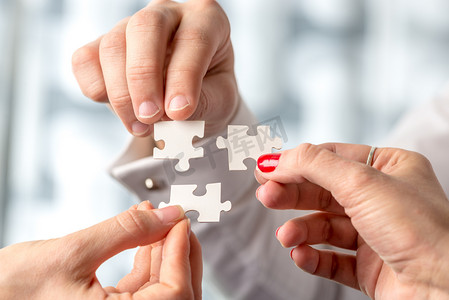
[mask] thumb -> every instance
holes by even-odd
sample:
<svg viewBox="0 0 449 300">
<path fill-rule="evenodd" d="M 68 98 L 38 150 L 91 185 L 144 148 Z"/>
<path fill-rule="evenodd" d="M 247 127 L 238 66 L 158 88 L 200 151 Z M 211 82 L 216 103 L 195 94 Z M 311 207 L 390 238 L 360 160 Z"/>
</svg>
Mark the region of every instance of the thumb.
<svg viewBox="0 0 449 300">
<path fill-rule="evenodd" d="M 325 144 L 320 146 L 308 144 L 302 144 L 295 148 L 278 154 L 270 154 L 260 157 L 258 161 L 258 166 L 261 171 L 256 170 L 256 176 L 259 182 L 263 183 L 269 180 L 272 180 L 283 184 L 294 183 L 302 183 L 307 181 L 315 184 L 331 192 L 334 197 L 343 207 L 347 208 L 355 204 L 350 199 L 366 199 L 370 197 L 356 197 L 362 193 L 366 196 L 371 191 L 377 195 L 379 179 L 384 181 L 386 175 L 372 167 L 365 165 L 364 161 L 368 155 L 371 146 L 361 145 L 339 144 Z M 383 184 L 384 191 L 389 188 Z M 378 152 L 383 151 L 378 148 Z M 376 157 L 380 154 L 376 152 Z"/>
<path fill-rule="evenodd" d="M 82 268 L 81 273 L 91 274 L 105 261 L 111 257 L 127 249 L 150 244 L 163 239 L 173 226 L 178 222 L 184 218 L 184 212 L 180 206 L 169 206 L 161 209 L 147 210 L 142 210 L 130 209 L 116 216 L 96 225 L 78 232 L 69 235 L 63 238 L 64 241 L 70 250 L 70 257 L 75 259 L 78 263 L 73 265 L 78 268 Z"/>
</svg>

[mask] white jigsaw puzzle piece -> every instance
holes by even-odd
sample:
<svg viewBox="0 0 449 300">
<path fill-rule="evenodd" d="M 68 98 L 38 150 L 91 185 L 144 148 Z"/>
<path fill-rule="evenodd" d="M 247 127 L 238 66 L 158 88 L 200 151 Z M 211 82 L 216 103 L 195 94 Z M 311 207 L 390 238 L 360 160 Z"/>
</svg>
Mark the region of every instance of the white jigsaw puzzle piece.
<svg viewBox="0 0 449 300">
<path fill-rule="evenodd" d="M 278 149 L 282 149 L 282 139 L 276 136 L 272 138 L 270 126 L 262 125 L 257 127 L 258 134 L 254 136 L 251 136 L 247 134 L 249 127 L 241 125 L 228 125 L 228 134 L 227 139 L 220 136 L 217 139 L 216 144 L 219 149 L 227 148 L 228 152 L 229 170 L 247 170 L 247 168 L 243 161 L 248 158 L 256 160 L 263 154 L 271 153 L 273 148 Z"/>
<path fill-rule="evenodd" d="M 162 121 L 154 124 L 154 137 L 156 141 L 164 139 L 165 145 L 163 149 L 154 148 L 153 157 L 159 159 L 179 159 L 179 162 L 176 164 L 175 169 L 180 172 L 184 172 L 189 170 L 190 166 L 189 160 L 192 158 L 199 158 L 204 156 L 204 151 L 202 147 L 195 148 L 192 144 L 193 137 L 196 136 L 202 138 L 204 134 L 205 121 Z"/>
<path fill-rule="evenodd" d="M 158 207 L 161 208 L 171 205 L 179 205 L 183 208 L 185 212 L 190 211 L 198 211 L 199 213 L 198 222 L 219 222 L 220 218 L 220 211 L 229 211 L 232 205 L 230 201 L 221 202 L 221 183 L 206 184 L 206 194 L 202 196 L 195 196 L 193 193 L 197 187 L 197 185 L 171 185 L 170 203 L 161 202 Z"/>
</svg>

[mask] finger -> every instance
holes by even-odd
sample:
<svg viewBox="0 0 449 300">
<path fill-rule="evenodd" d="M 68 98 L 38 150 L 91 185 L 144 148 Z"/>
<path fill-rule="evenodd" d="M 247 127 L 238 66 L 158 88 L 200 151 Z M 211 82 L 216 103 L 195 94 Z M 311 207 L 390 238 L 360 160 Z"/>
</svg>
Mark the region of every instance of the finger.
<svg viewBox="0 0 449 300">
<path fill-rule="evenodd" d="M 314 213 L 302 217 L 293 219 L 288 221 L 278 229 L 276 235 L 281 244 L 286 248 L 296 246 L 302 244 L 316 245 L 317 244 L 327 244 L 346 249 L 353 250 L 357 250 L 357 244 L 358 234 L 352 225 L 350 219 L 347 217 L 339 215 L 327 213 Z"/>
<path fill-rule="evenodd" d="M 189 236 L 190 230 L 190 220 L 188 218 L 182 222 L 167 235 L 163 250 L 163 259 L 160 272 L 160 282 L 165 283 L 173 287 L 179 287 L 184 288 L 191 284 L 191 273 L 189 261 L 190 249 L 190 240 Z"/>
<path fill-rule="evenodd" d="M 194 295 L 194 299 L 202 299 L 202 278 L 203 272 L 202 255 L 201 246 L 197 238 L 193 232 L 192 232 L 190 236 L 190 262 L 192 282 L 193 291 Z"/>
<path fill-rule="evenodd" d="M 335 252 L 326 250 L 318 250 L 306 245 L 301 245 L 291 250 L 291 256 L 296 265 L 304 271 L 314 275 L 326 278 L 359 290 L 359 286 L 356 274 L 356 260 L 355 256 Z"/>
<path fill-rule="evenodd" d="M 142 275 L 142 284 L 138 287 L 140 288 L 147 284 L 153 284 L 159 282 L 159 278 L 160 266 L 162 259 L 162 248 L 165 240 L 161 240 L 154 243 L 145 247 L 147 248 L 147 252 L 146 261 L 143 262 L 145 269 L 146 273 Z M 139 204 L 139 209 L 146 210 L 153 209 L 153 205 L 148 201 L 144 201 Z"/>
<path fill-rule="evenodd" d="M 123 293 L 127 292 L 130 293 L 134 293 L 140 289 L 143 285 L 147 283 L 150 276 L 151 247 L 152 246 L 144 246 L 139 248 L 135 256 L 133 268 L 129 274 L 128 274 L 119 281 L 114 292 L 118 292 Z"/>
<path fill-rule="evenodd" d="M 167 115 L 172 119 L 183 120 L 191 116 L 195 111 L 197 107 L 201 89 L 202 83 L 209 69 L 214 69 L 217 65 L 222 64 L 222 60 L 229 59 L 227 54 L 230 49 L 229 34 L 230 36 L 229 23 L 224 13 L 216 1 L 197 1 L 188 3 L 182 6 L 188 12 L 184 13 L 181 21 L 172 42 L 171 49 L 172 54 L 167 68 L 166 81 L 166 93 L 165 102 Z M 220 95 L 214 91 L 214 95 Z M 214 27 L 209 25 L 214 23 Z"/>
<path fill-rule="evenodd" d="M 266 164 L 274 166 L 265 172 L 258 170 L 254 171 L 266 180 L 274 180 L 283 183 L 290 183 L 294 182 L 299 183 L 304 181 L 304 172 L 305 163 L 311 163 L 306 167 L 316 167 L 320 170 L 330 165 L 339 162 L 334 168 L 346 166 L 348 162 L 352 162 L 351 165 L 368 168 L 365 164 L 367 158 L 371 147 L 366 145 L 346 144 L 335 143 L 335 144 L 328 143 L 320 145 L 302 144 L 293 149 L 274 154 L 262 155 L 258 160 L 258 164 L 262 166 Z M 381 148 L 375 152 L 374 162 L 377 155 Z M 346 169 L 340 169 L 340 173 L 346 172 Z M 323 154 L 322 156 L 318 157 L 319 154 Z"/>
<path fill-rule="evenodd" d="M 153 5 L 149 5 L 132 16 L 126 29 L 126 74 L 129 91 L 134 111 L 139 120 L 147 124 L 151 124 L 160 119 L 164 113 L 164 106 L 163 102 L 164 94 L 164 71 L 167 52 L 167 47 L 173 31 L 175 31 L 180 19 L 180 15 L 173 3 L 173 9 L 157 7 Z"/>
<path fill-rule="evenodd" d="M 108 33 L 101 39 L 100 46 L 100 59 L 105 83 L 110 104 L 129 132 L 136 136 L 144 136 L 150 133 L 150 126 L 137 120 L 129 93 L 126 75 L 126 27 L 129 19 L 125 19 L 120 22 Z"/>
<path fill-rule="evenodd" d="M 349 209 L 355 205 L 354 201 L 360 201 L 370 198 L 366 196 L 373 195 L 376 199 L 379 183 L 387 188 L 385 180 L 386 175 L 365 164 L 355 160 L 348 159 L 332 151 L 339 151 L 338 149 L 343 149 L 343 153 L 351 147 L 355 147 L 350 153 L 364 153 L 367 155 L 371 147 L 360 145 L 350 145 L 342 146 L 335 150 L 328 150 L 329 146 L 324 147 L 307 144 L 303 144 L 294 149 L 285 151 L 280 156 L 278 166 L 271 172 L 262 174 L 265 178 L 282 183 L 289 183 L 293 182 L 300 183 L 308 181 L 318 185 L 331 192 L 334 197 L 345 209 Z M 375 156 L 383 150 L 378 149 L 375 154 Z M 364 197 L 358 197 L 360 193 L 364 193 Z M 359 155 L 355 158 L 360 160 L 362 156 Z"/>
<path fill-rule="evenodd" d="M 109 258 L 122 251 L 139 246 L 144 246 L 163 239 L 172 227 L 178 222 L 184 218 L 184 213 L 181 207 L 177 206 L 170 206 L 165 208 L 150 211 L 132 210 L 128 210 L 108 220 L 84 230 L 69 235 L 63 238 L 63 242 L 70 247 L 71 251 L 67 258 L 75 258 L 79 264 L 71 264 L 75 267 L 80 269 L 74 274 L 79 274 L 86 275 L 95 272 L 99 265 Z"/>
<path fill-rule="evenodd" d="M 190 225 L 189 219 L 185 219 L 174 226 L 167 236 L 163 248 L 163 259 L 160 272 L 160 283 L 155 285 L 150 285 L 138 292 L 140 296 L 144 297 L 149 299 L 153 297 L 161 299 L 175 299 L 187 298 L 189 299 L 193 297 L 191 270 L 189 261 L 190 249 L 190 241 L 189 237 Z"/>
<path fill-rule="evenodd" d="M 338 155 L 347 159 L 359 162 L 365 164 L 367 160 L 369 153 L 371 149 L 371 146 L 363 145 L 352 144 L 342 143 L 324 143 L 317 146 L 327 149 L 332 152 L 338 154 Z M 375 161 L 373 158 L 373 162 Z"/>
<path fill-rule="evenodd" d="M 338 202 L 333 197 L 331 193 L 320 187 L 309 182 L 305 182 L 300 184 L 283 184 L 273 181 L 269 181 L 258 188 L 256 192 L 256 196 L 265 207 L 272 209 L 286 209 L 309 210 L 317 210 L 331 212 L 340 214 L 344 214 L 344 210 Z"/>
<path fill-rule="evenodd" d="M 116 290 L 120 292 L 126 292 L 133 293 L 137 291 L 146 283 L 147 283 L 150 277 L 151 261 L 151 245 L 140 247 L 135 255 L 133 268 L 130 273 L 120 280 L 117 285 Z M 145 210 L 149 210 L 153 208 L 153 207 L 149 201 L 142 201 L 139 205 L 135 205 L 130 209 Z"/>
<path fill-rule="evenodd" d="M 73 72 L 83 94 L 87 97 L 95 101 L 102 102 L 107 102 L 108 100 L 102 69 L 99 57 L 99 48 L 101 37 L 96 40 L 86 45 L 75 51 L 72 57 L 72 66 Z"/>
<path fill-rule="evenodd" d="M 149 282 L 150 284 L 154 284 L 159 282 L 160 274 L 160 270 L 162 261 L 162 257 L 164 241 L 159 241 L 157 242 L 152 244 L 151 247 L 151 269 L 150 273 Z"/>
</svg>

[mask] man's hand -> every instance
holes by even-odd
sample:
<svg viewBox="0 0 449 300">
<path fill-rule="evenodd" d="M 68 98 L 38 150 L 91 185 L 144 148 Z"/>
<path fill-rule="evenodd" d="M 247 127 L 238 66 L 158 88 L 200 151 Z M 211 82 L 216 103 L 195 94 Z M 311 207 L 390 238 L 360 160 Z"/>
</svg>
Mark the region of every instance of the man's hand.
<svg viewBox="0 0 449 300">
<path fill-rule="evenodd" d="M 134 15 L 119 22 L 111 31 L 76 51 L 73 56 L 73 71 L 84 94 L 95 101 L 109 102 L 127 129 L 135 136 L 146 136 L 152 132 L 152 124 L 161 119 L 183 120 L 188 119 L 206 120 L 207 124 L 206 133 L 214 133 L 223 128 L 229 122 L 236 110 L 239 99 L 234 70 L 234 59 L 230 36 L 230 27 L 226 15 L 218 4 L 212 0 L 192 0 L 185 3 L 155 0 Z"/>
<path fill-rule="evenodd" d="M 258 199 L 267 207 L 277 209 L 317 210 L 321 211 L 288 221 L 277 230 L 277 238 L 284 247 L 294 247 L 291 253 L 292 258 L 298 267 L 309 273 L 331 279 L 362 291 L 374 299 L 440 299 L 449 297 L 449 202 L 436 177 L 428 160 L 418 153 L 398 149 L 380 148 L 375 151 L 373 167 L 364 165 L 371 147 L 361 145 L 339 144 L 326 144 L 318 146 L 303 144 L 292 150 L 283 151 L 280 157 L 273 154 L 259 158 L 260 166 L 272 166 L 266 172 L 256 171 L 256 177 L 262 185 L 257 192 Z M 333 251 L 318 250 L 310 246 L 316 244 L 329 244 L 337 247 L 356 251 L 354 255 Z"/>
<path fill-rule="evenodd" d="M 89 228 L 58 239 L 22 243 L 13 245 L 0 250 L 0 299 L 167 299 L 200 299 L 202 271 L 201 248 L 194 234 L 190 232 L 190 224 L 180 207 L 173 206 L 158 210 L 152 210 L 149 202 L 142 202 L 139 206 L 135 206 L 115 217 Z M 135 257 L 134 267 L 131 272 L 120 281 L 116 287 L 102 287 L 95 276 L 96 269 L 105 261 L 121 251 L 141 245 Z"/>
</svg>

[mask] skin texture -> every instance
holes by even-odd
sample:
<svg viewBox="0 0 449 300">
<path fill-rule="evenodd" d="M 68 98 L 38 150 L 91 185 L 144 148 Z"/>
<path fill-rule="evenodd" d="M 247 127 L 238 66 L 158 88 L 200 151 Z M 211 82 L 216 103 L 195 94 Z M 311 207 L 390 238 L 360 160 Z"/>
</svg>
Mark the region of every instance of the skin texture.
<svg viewBox="0 0 449 300">
<path fill-rule="evenodd" d="M 291 254 L 293 260 L 298 267 L 312 274 L 330 279 L 362 291 L 373 299 L 449 299 L 449 217 L 449 202 L 436 177 L 428 160 L 420 154 L 398 149 L 382 148 L 375 151 L 373 166 L 364 165 L 371 147 L 362 145 L 338 144 L 311 145 L 303 144 L 294 149 L 282 152 L 275 171 L 264 173 L 256 169 L 255 176 L 261 185 L 257 191 L 257 197 L 267 208 L 280 209 L 313 210 L 318 211 L 288 221 L 277 230 L 277 238 L 284 247 L 293 247 Z M 310 245 L 325 244 L 336 246 L 335 250 L 317 250 Z M 353 250 L 353 254 L 341 253 L 338 248 Z"/>
<path fill-rule="evenodd" d="M 160 120 L 179 120 L 194 119 L 206 121 L 206 135 L 218 132 L 229 122 L 238 107 L 239 99 L 234 70 L 234 57 L 230 37 L 230 27 L 227 17 L 219 5 L 213 0 L 193 0 L 183 3 L 159 0 L 150 2 L 147 6 L 132 16 L 121 21 L 110 31 L 96 40 L 78 49 L 73 56 L 72 63 L 75 76 L 84 95 L 95 101 L 109 103 L 130 133 L 136 136 L 146 136 L 152 133 L 153 129 L 151 125 Z"/>
<path fill-rule="evenodd" d="M 0 263 L 2 271 L 0 275 L 0 299 L 201 299 L 202 262 L 200 245 L 194 234 L 190 232 L 190 222 L 179 207 L 172 207 L 165 211 L 163 221 L 155 214 L 163 210 L 152 210 L 150 202 L 142 202 L 119 215 L 87 229 L 57 239 L 29 242 L 13 245 L 0 250 Z M 95 275 L 97 268 L 106 260 L 120 252 L 140 245 L 136 254 L 132 271 L 118 282 L 117 287 L 102 287 Z"/>
<path fill-rule="evenodd" d="M 275 171 L 262 174 L 256 171 L 256 176 L 263 185 L 256 193 L 263 204 L 272 209 L 304 209 L 321 211 L 315 214 L 289 221 L 278 230 L 278 238 L 285 247 L 293 247 L 292 256 L 297 266 L 310 273 L 328 278 L 361 290 L 376 299 L 407 299 L 433 297 L 447 297 L 447 251 L 449 244 L 447 236 L 448 220 L 447 200 L 427 160 L 418 154 L 396 149 L 377 149 L 373 167 L 364 166 L 370 147 L 354 145 L 329 144 L 320 146 L 302 145 L 294 150 L 284 152 Z M 121 21 L 109 32 L 76 51 L 73 57 L 73 70 L 83 93 L 94 101 L 109 103 L 129 132 L 136 136 L 149 136 L 152 132 L 152 123 L 161 120 L 206 120 L 206 136 L 218 132 L 230 121 L 240 103 L 234 72 L 234 60 L 228 19 L 215 0 L 193 0 L 183 3 L 161 0 L 153 1 L 134 15 Z M 356 251 L 356 255 L 343 254 L 336 251 L 319 251 L 309 246 L 322 243 Z M 152 251 L 156 257 L 161 253 L 160 244 L 155 244 Z M 159 267 L 152 263 L 151 269 Z"/>
</svg>

